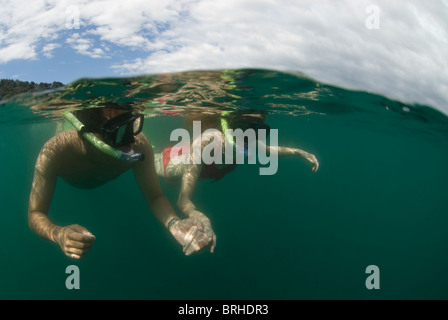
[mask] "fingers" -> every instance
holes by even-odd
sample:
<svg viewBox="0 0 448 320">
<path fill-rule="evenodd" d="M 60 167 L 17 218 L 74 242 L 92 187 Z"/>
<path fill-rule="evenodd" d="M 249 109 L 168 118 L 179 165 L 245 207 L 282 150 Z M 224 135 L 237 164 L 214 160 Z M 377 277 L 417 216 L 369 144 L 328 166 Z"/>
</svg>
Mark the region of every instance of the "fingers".
<svg viewBox="0 0 448 320">
<path fill-rule="evenodd" d="M 208 246 L 212 240 L 209 236 L 204 233 L 200 231 L 194 226 L 189 230 L 189 231 L 185 237 L 184 246 L 183 244 L 184 251 L 183 249 L 184 252 L 187 256 L 204 248 Z"/>
<path fill-rule="evenodd" d="M 176 240 L 181 244 L 183 248 L 183 252 L 187 255 L 197 252 L 212 244 L 213 244 L 212 253 L 216 244 L 216 238 L 210 224 L 209 219 L 202 221 L 196 218 L 188 218 L 181 220 L 177 221 L 177 223 L 173 224 L 169 230 Z"/>
<path fill-rule="evenodd" d="M 189 256 L 190 255 L 201 250 L 205 247 L 209 245 L 210 241 L 210 239 L 206 237 L 204 239 L 204 235 L 202 234 L 200 234 L 200 236 L 193 239 L 189 246 L 185 247 L 184 246 L 184 251 L 185 255 Z M 202 240 L 201 238 L 202 236 Z"/>
<path fill-rule="evenodd" d="M 192 226 L 186 234 L 182 242 L 182 246 L 185 247 L 189 246 L 193 240 L 196 235 L 198 227 L 195 225 L 193 226 Z"/>
<path fill-rule="evenodd" d="M 79 232 L 72 232 L 67 234 L 67 238 L 73 241 L 78 242 L 84 243 L 88 243 L 92 244 L 96 238 L 89 232 L 77 233 Z"/>
<path fill-rule="evenodd" d="M 65 246 L 63 250 L 66 256 L 67 256 L 74 259 L 80 259 L 85 256 L 90 249 L 90 245 L 89 247 L 81 248 L 79 248 L 67 246 Z"/>
<path fill-rule="evenodd" d="M 212 254 L 214 251 L 215 246 L 216 248 L 216 235 L 213 236 L 213 237 L 211 246 L 210 251 Z"/>
<path fill-rule="evenodd" d="M 74 241 L 74 240 L 67 239 L 64 244 L 66 245 L 64 246 L 68 249 L 74 250 L 70 252 L 78 254 L 78 252 L 83 252 L 83 251 L 87 252 L 93 244 L 93 241 L 89 242 Z"/>
<path fill-rule="evenodd" d="M 84 256 L 86 252 L 80 251 L 82 250 L 76 250 L 71 248 L 69 249 L 64 251 L 65 255 L 73 259 L 79 260 L 80 259 Z"/>
<path fill-rule="evenodd" d="M 72 226 L 65 227 L 60 240 L 60 245 L 65 254 L 69 257 L 75 259 L 80 259 L 89 251 L 95 240 L 95 236 L 86 229 L 78 225 L 70 225 Z"/>
<path fill-rule="evenodd" d="M 70 225 L 66 227 L 67 229 L 72 230 L 79 233 L 87 232 L 88 234 L 88 230 L 85 228 L 77 224 L 72 224 L 74 225 Z"/>
<path fill-rule="evenodd" d="M 317 159 L 314 155 L 310 154 L 308 154 L 307 158 L 312 164 L 313 165 L 312 170 L 313 172 L 317 172 L 319 167 L 319 163 Z"/>
<path fill-rule="evenodd" d="M 186 256 L 188 256 L 195 252 L 199 251 L 201 249 L 198 243 L 193 239 L 192 243 L 187 247 L 184 247 L 184 250 L 183 250 Z"/>
</svg>

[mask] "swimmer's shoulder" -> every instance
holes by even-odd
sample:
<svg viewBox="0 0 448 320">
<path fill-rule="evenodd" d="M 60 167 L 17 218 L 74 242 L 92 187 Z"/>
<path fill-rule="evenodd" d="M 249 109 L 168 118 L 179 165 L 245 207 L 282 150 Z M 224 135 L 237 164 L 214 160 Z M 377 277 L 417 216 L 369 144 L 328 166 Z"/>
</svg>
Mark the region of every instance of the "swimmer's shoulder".
<svg viewBox="0 0 448 320">
<path fill-rule="evenodd" d="M 58 158 L 61 156 L 68 155 L 72 156 L 78 154 L 85 153 L 85 147 L 81 138 L 78 133 L 75 129 L 71 129 L 62 132 L 49 139 L 44 145 L 41 151 L 41 154 L 50 154 Z"/>
<path fill-rule="evenodd" d="M 39 168 L 40 172 L 44 173 L 54 172 L 52 173 L 58 172 L 61 165 L 63 163 L 69 158 L 73 155 L 71 150 L 73 150 L 76 143 L 76 138 L 73 134 L 77 134 L 75 129 L 74 132 L 68 132 L 72 130 L 68 130 L 60 133 L 54 136 L 47 141 L 43 146 L 40 151 L 36 161 L 36 168 Z"/>
<path fill-rule="evenodd" d="M 149 140 L 142 132 L 135 137 L 135 141 L 133 145 L 134 150 L 137 152 L 142 153 L 149 152 L 153 153 L 151 142 Z"/>
</svg>

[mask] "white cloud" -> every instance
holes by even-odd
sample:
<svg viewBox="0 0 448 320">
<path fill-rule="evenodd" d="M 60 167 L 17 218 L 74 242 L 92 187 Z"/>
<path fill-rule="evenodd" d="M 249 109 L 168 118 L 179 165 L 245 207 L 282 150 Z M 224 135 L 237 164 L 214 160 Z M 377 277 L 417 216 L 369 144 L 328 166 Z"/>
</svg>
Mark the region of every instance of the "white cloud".
<svg viewBox="0 0 448 320">
<path fill-rule="evenodd" d="M 152 50 L 163 48 L 154 46 L 152 39 L 160 35 L 160 31 L 182 14 L 184 4 L 190 1 L 166 0 L 149 1 L 145 0 L 133 0 L 124 2 L 120 0 L 98 0 L 94 1 L 82 0 L 36 0 L 32 1 L 22 0 L 0 0 L 0 50 L 5 50 L 6 55 L 1 58 L 0 62 L 4 63 L 17 59 L 28 59 L 37 57 L 36 48 L 58 38 L 58 34 L 67 33 L 67 26 L 73 29 L 76 25 L 73 19 L 77 19 L 83 39 L 69 39 L 69 44 L 74 46 L 75 50 L 82 54 L 86 54 L 96 58 L 105 56 L 102 48 L 108 43 L 123 47 L 130 47 L 134 49 Z M 93 36 L 99 40 L 98 46 L 93 47 L 98 41 L 93 41 Z M 19 52 L 19 48 L 23 48 L 23 52 Z M 9 54 L 9 52 L 17 53 L 17 55 Z M 75 15 L 79 13 L 79 18 Z"/>
<path fill-rule="evenodd" d="M 53 52 L 55 49 L 60 47 L 60 44 L 54 43 L 50 43 L 46 45 L 42 48 L 42 53 L 45 57 L 50 58 L 54 57 Z"/>
<path fill-rule="evenodd" d="M 51 37 L 51 27 L 54 23 L 54 19 L 49 19 L 48 13 L 45 9 L 45 1 L 39 0 L 30 2 L 16 1 L 10 1 L 0 0 L 0 6 L 2 9 L 0 13 L 0 19 L 2 27 L 0 53 L 0 62 L 5 63 L 12 60 L 21 59 L 33 59 L 37 58 L 36 48 L 39 40 Z"/>
<path fill-rule="evenodd" d="M 32 59 L 36 59 L 35 46 L 31 44 L 27 43 L 13 43 L 8 46 L 0 48 L 0 63 L 4 63 L 12 60 L 19 59 L 26 59 L 24 60 Z"/>
<path fill-rule="evenodd" d="M 380 0 L 374 2 L 380 10 L 380 30 L 370 30 L 365 26 L 369 14 L 365 11 L 372 1 L 316 1 L 306 0 L 298 2 L 265 0 L 250 1 L 232 0 L 204 0 L 190 4 L 188 17 L 182 21 L 178 21 L 156 39 L 161 49 L 145 57 L 119 64 L 113 67 L 123 74 L 165 72 L 193 69 L 205 69 L 255 67 L 302 71 L 318 80 L 351 88 L 377 92 L 405 101 L 427 103 L 444 107 L 448 101 L 448 69 L 447 26 L 448 7 L 445 3 L 433 2 L 429 4 L 417 1 L 395 2 Z"/>
<path fill-rule="evenodd" d="M 155 37 L 159 35 L 158 24 L 165 24 L 178 18 L 180 8 L 179 2 L 162 0 L 155 1 L 139 0 L 124 2 L 120 0 L 115 0 L 111 1 L 93 1 L 86 3 L 81 9 L 82 15 L 90 26 L 94 26 L 90 33 L 99 36 L 101 40 L 110 42 L 116 45 L 151 49 L 151 38 Z"/>
<path fill-rule="evenodd" d="M 125 60 L 112 66 L 112 70 L 123 75 L 188 70 L 254 67 L 301 71 L 321 81 L 351 88 L 372 91 L 405 101 L 432 104 L 448 110 L 448 11 L 447 0 L 425 2 L 418 0 L 400 1 L 378 0 L 300 0 L 160 0 L 156 1 L 138 0 L 95 0 L 36 0 L 31 2 L 23 0 L 0 0 L 0 64 L 16 59 L 37 59 L 39 54 L 50 56 L 58 44 L 70 45 L 77 53 L 96 58 L 112 57 L 119 50 L 139 50 L 141 56 L 134 60 Z M 80 30 L 64 39 L 60 39 L 66 32 L 67 6 L 79 7 Z M 366 28 L 366 7 L 374 5 L 380 9 L 380 30 Z"/>
<path fill-rule="evenodd" d="M 65 41 L 67 43 L 80 54 L 89 56 L 89 57 L 97 59 L 100 58 L 106 58 L 108 57 L 105 53 L 102 48 L 95 48 L 93 44 L 94 44 L 94 40 L 86 38 L 81 38 L 79 34 L 75 33 Z"/>
</svg>

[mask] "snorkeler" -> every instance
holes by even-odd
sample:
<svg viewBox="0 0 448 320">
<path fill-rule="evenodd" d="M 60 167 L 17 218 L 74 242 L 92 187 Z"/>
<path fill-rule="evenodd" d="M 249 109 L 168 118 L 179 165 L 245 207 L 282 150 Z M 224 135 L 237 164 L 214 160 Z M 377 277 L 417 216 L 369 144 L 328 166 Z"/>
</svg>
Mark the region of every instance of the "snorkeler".
<svg viewBox="0 0 448 320">
<path fill-rule="evenodd" d="M 236 168 L 236 161 L 229 164 L 222 160 L 220 164 L 215 163 L 207 164 L 193 161 L 195 146 L 199 145 L 202 151 L 218 139 L 217 143 L 222 145 L 223 157 L 225 157 L 226 141 L 230 141 L 236 151 L 232 154 L 236 157 L 239 153 L 247 158 L 251 155 L 246 143 L 242 148 L 233 142 L 233 137 L 228 137 L 226 133 L 229 129 L 252 129 L 256 132 L 264 130 L 268 136 L 270 128 L 265 122 L 265 113 L 255 110 L 244 110 L 230 113 L 226 112 L 220 115 L 194 114 L 187 115 L 187 127 L 195 120 L 199 120 L 201 124 L 202 135 L 191 142 L 190 154 L 183 154 L 183 148 L 175 146 L 164 149 L 162 153 L 155 153 L 155 165 L 158 176 L 170 180 L 181 181 L 180 191 L 177 204 L 179 211 L 186 216 L 201 221 L 206 235 L 213 240 L 209 250 L 213 252 L 216 245 L 216 236 L 212 228 L 210 220 L 204 213 L 200 211 L 192 201 L 192 195 L 199 179 L 211 179 L 218 181 Z M 302 157 L 311 163 L 313 172 L 318 171 L 319 163 L 314 155 L 300 149 L 277 146 L 268 146 L 258 139 L 258 145 L 266 148 L 269 152 L 273 152 L 282 157 Z"/>
<path fill-rule="evenodd" d="M 144 116 L 129 110 L 106 107 L 65 113 L 64 117 L 71 122 L 75 129 L 63 131 L 46 142 L 37 158 L 28 209 L 28 222 L 31 229 L 41 237 L 58 244 L 67 256 L 76 259 L 84 257 L 95 241 L 95 236 L 85 228 L 79 225 L 58 226 L 49 219 L 48 215 L 58 176 L 76 187 L 89 189 L 98 187 L 131 169 L 151 212 L 169 231 L 182 246 L 185 254 L 189 255 L 211 244 L 212 238 L 207 236 L 204 231 L 205 227 L 199 219 L 193 218 L 180 219 L 175 212 L 161 189 L 155 169 L 152 146 L 142 132 Z"/>
</svg>

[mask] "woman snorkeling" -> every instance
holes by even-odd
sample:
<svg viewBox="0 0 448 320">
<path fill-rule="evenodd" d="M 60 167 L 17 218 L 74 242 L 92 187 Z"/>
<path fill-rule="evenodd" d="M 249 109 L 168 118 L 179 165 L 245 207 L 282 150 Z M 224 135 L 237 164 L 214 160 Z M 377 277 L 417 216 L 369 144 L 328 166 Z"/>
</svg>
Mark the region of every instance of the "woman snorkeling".
<svg viewBox="0 0 448 320">
<path fill-rule="evenodd" d="M 244 131 L 250 130 L 255 133 L 255 137 L 258 143 L 258 147 L 264 147 L 269 152 L 282 157 L 303 157 L 312 164 L 312 171 L 316 172 L 320 166 L 314 155 L 300 149 L 270 145 L 268 147 L 264 142 L 270 130 L 269 126 L 265 123 L 265 113 L 255 110 L 240 110 L 231 113 L 227 112 L 219 114 L 193 113 L 188 114 L 186 118 L 187 128 L 191 128 L 194 121 L 200 121 L 202 131 L 200 136 L 192 139 L 189 146 L 175 146 L 166 148 L 160 153 L 155 153 L 154 160 L 156 171 L 159 176 L 169 180 L 181 181 L 180 191 L 177 204 L 179 211 L 187 217 L 199 220 L 202 224 L 207 237 L 212 239 L 210 250 L 213 254 L 216 244 L 216 236 L 211 225 L 210 219 L 193 203 L 192 198 L 198 179 L 211 179 L 218 181 L 234 170 L 237 164 L 242 162 L 237 160 L 243 157 L 248 160 L 255 156 L 254 149 L 250 147 L 250 139 L 241 143 L 235 143 L 235 138 L 229 134 L 229 130 L 235 130 L 240 129 Z M 213 144 L 216 150 L 222 150 L 221 160 L 215 153 L 212 158 L 219 161 L 199 162 L 194 159 L 199 146 L 201 153 Z M 232 149 L 233 161 L 224 161 L 228 155 L 229 145 Z"/>
</svg>

